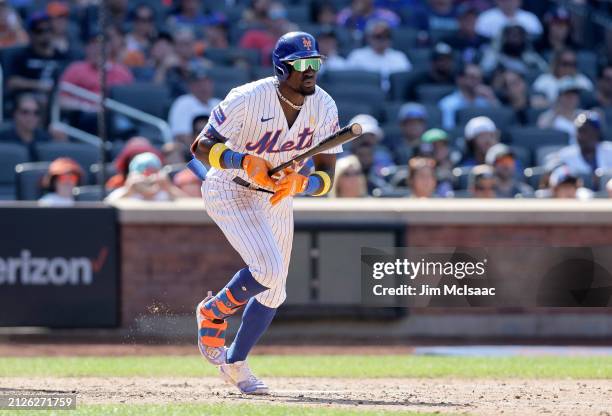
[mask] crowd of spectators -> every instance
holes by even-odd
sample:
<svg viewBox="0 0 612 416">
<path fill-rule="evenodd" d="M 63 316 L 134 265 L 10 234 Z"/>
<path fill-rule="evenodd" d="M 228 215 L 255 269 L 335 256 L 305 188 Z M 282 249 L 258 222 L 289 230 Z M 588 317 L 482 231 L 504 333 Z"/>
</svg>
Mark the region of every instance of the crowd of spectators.
<svg viewBox="0 0 612 416">
<path fill-rule="evenodd" d="M 76 157 L 47 160 L 38 152 L 41 144 L 75 142 L 53 122 L 52 111 L 56 101 L 64 123 L 92 134 L 98 134 L 99 102 L 58 88 L 62 81 L 98 95 L 102 91 L 100 71 L 105 56 L 107 94 L 140 84 L 166 98 L 163 103 L 132 101 L 146 109 L 157 103 L 173 137 L 165 143 L 157 131 L 123 115 L 110 112 L 106 120 L 109 141 L 106 189 L 111 200 L 126 198 L 165 200 L 199 195 L 199 180 L 183 166 L 189 158 L 189 145 L 206 123 L 211 112 L 233 86 L 272 74 L 270 54 L 278 37 L 292 29 L 313 32 L 326 59 L 317 82 L 337 100 L 341 123 L 360 122 L 365 133 L 346 147 L 337 164 L 336 182 L 329 197 L 477 197 L 481 198 L 558 197 L 587 199 L 612 193 L 612 149 L 610 120 L 612 116 L 612 25 L 606 26 L 611 8 L 595 1 L 505 0 L 151 0 L 139 2 L 107 0 L 107 27 L 99 28 L 100 2 L 95 0 L 52 1 L 0 0 L 0 61 L 2 65 L 4 122 L 0 127 L 0 143 L 18 143 L 26 148 L 29 161 L 52 161 L 40 183 L 48 203 L 68 204 L 74 188 L 94 182 L 90 167 Z M 101 33 L 105 35 L 106 50 L 101 54 Z"/>
</svg>

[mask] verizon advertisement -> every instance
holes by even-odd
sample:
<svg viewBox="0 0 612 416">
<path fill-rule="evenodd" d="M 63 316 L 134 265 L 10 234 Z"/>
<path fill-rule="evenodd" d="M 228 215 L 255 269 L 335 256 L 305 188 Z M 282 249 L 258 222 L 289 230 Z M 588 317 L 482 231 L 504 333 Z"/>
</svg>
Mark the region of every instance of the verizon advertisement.
<svg viewBox="0 0 612 416">
<path fill-rule="evenodd" d="M 117 252 L 116 212 L 114 208 L 16 208 L 2 207 L 0 211 L 0 326 L 40 326 L 62 328 L 114 327 L 118 325 L 119 317 L 119 282 Z"/>
</svg>

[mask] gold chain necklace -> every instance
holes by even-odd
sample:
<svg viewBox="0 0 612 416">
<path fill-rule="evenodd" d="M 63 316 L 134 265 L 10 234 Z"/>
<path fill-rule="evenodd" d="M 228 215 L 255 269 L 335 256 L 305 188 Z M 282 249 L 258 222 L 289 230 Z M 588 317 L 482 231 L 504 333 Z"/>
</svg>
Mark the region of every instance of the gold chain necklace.
<svg viewBox="0 0 612 416">
<path fill-rule="evenodd" d="M 299 111 L 302 109 L 303 105 L 296 105 L 294 104 L 289 100 L 285 97 L 284 97 L 280 91 L 279 85 L 278 81 L 274 83 L 277 93 L 277 94 L 282 101 L 283 101 L 288 105 L 295 110 Z"/>
</svg>

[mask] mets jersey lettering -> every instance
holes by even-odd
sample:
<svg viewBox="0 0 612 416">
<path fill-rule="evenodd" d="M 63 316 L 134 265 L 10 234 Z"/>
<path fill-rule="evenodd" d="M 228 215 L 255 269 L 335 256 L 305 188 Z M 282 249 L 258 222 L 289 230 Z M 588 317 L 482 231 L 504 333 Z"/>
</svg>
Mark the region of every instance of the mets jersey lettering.
<svg viewBox="0 0 612 416">
<path fill-rule="evenodd" d="M 246 147 L 247 151 L 252 151 L 260 156 L 263 153 L 276 153 L 294 150 L 304 150 L 310 148 L 312 145 L 312 137 L 314 132 L 308 127 L 298 134 L 298 141 L 287 140 L 279 146 L 277 146 L 278 139 L 282 132 L 282 130 L 278 130 L 274 132 L 268 131 L 256 142 L 247 142 Z"/>
</svg>

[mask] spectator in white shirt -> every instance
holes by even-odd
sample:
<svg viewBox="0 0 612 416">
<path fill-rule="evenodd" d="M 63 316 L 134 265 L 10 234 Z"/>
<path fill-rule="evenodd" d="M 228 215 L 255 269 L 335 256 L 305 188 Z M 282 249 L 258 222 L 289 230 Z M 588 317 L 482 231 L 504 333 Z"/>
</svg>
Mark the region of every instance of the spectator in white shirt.
<svg viewBox="0 0 612 416">
<path fill-rule="evenodd" d="M 559 84 L 558 96 L 553 107 L 539 116 L 537 122 L 538 127 L 543 128 L 550 128 L 562 131 L 567 133 L 569 137 L 569 144 L 576 144 L 576 127 L 574 123 L 575 118 L 584 110 L 579 109 L 581 86 L 573 77 L 564 77 Z"/>
<path fill-rule="evenodd" d="M 388 23 L 382 20 L 371 20 L 366 27 L 367 46 L 353 50 L 348 56 L 347 61 L 348 67 L 352 69 L 360 69 L 380 73 L 382 80 L 382 87 L 385 91 L 389 89 L 389 75 L 396 72 L 410 71 L 412 66 L 406 55 L 402 52 L 391 48 L 391 29 Z"/>
<path fill-rule="evenodd" d="M 569 49 L 564 49 L 554 54 L 551 63 L 550 72 L 541 75 L 533 82 L 533 91 L 543 95 L 546 99 L 549 105 L 553 103 L 557 98 L 560 82 L 565 77 L 572 77 L 582 90 L 593 91 L 593 83 L 583 74 L 578 72 L 577 67 L 577 57 L 575 52 Z"/>
<path fill-rule="evenodd" d="M 541 23 L 537 17 L 532 13 L 524 10 L 520 8 L 521 4 L 521 0 L 496 0 L 497 7 L 488 10 L 482 13 L 478 18 L 476 24 L 476 32 L 479 34 L 488 38 L 496 38 L 505 26 L 512 23 L 520 25 L 532 36 L 537 37 L 541 35 L 543 31 Z"/>
<path fill-rule="evenodd" d="M 203 65 L 195 64 L 190 68 L 189 83 L 189 87 L 190 93 L 179 97 L 173 102 L 169 112 L 169 122 L 175 141 L 182 143 L 188 148 L 193 140 L 192 133 L 192 121 L 196 115 L 205 114 L 210 114 L 212 110 L 221 100 L 213 97 L 213 81 L 209 78 L 207 70 Z"/>
<path fill-rule="evenodd" d="M 39 199 L 39 204 L 45 206 L 64 207 L 73 206 L 75 202 L 74 193 L 74 189 L 79 185 L 82 180 L 84 173 L 82 169 L 78 163 L 72 159 L 67 157 L 62 157 L 54 160 L 49 166 L 48 171 L 42 181 L 42 185 L 46 192 L 44 196 Z"/>
</svg>

